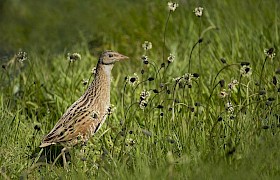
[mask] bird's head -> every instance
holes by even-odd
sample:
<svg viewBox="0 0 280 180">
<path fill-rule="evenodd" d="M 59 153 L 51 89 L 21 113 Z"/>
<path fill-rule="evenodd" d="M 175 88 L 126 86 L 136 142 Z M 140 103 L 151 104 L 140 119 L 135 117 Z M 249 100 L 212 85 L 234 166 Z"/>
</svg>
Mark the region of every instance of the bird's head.
<svg viewBox="0 0 280 180">
<path fill-rule="evenodd" d="M 108 50 L 104 52 L 103 52 L 99 58 L 99 63 L 105 65 L 111 65 L 115 63 L 116 62 L 123 60 L 128 59 L 128 57 L 121 54 L 120 53 L 109 50 Z"/>
</svg>

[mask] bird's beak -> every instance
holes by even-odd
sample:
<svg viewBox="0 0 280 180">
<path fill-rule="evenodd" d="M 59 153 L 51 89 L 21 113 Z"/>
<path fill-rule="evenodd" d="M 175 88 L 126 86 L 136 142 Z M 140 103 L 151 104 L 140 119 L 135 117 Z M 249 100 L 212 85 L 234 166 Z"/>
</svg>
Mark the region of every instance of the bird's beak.
<svg viewBox="0 0 280 180">
<path fill-rule="evenodd" d="M 130 58 L 126 56 L 119 53 L 118 52 L 117 59 L 118 61 L 122 61 L 123 60 L 128 59 Z"/>
</svg>

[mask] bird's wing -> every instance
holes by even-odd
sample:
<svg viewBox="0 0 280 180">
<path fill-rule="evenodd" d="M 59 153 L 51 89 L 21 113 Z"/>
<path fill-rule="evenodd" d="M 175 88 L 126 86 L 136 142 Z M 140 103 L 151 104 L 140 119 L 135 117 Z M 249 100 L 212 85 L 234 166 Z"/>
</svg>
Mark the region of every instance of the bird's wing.
<svg viewBox="0 0 280 180">
<path fill-rule="evenodd" d="M 76 141 L 80 139 L 78 138 L 88 138 L 89 135 L 95 133 L 97 128 L 99 128 L 100 120 L 99 122 L 100 117 L 98 117 L 97 113 L 92 111 L 92 108 L 88 108 L 88 106 L 77 106 L 76 107 L 75 102 L 66 112 L 60 119 L 55 126 L 48 135 L 46 135 L 40 147 L 44 147 L 61 142 L 71 141 L 75 142 Z"/>
</svg>

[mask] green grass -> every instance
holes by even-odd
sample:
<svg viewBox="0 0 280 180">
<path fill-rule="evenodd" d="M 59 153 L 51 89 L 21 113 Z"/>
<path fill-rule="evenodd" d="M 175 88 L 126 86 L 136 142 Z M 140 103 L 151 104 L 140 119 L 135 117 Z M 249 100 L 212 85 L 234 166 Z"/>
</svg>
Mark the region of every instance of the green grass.
<svg viewBox="0 0 280 180">
<path fill-rule="evenodd" d="M 280 179 L 279 129 L 280 125 L 279 72 L 279 36 L 280 18 L 279 14 L 280 2 L 272 0 L 227 1 L 178 1 L 180 7 L 168 17 L 167 1 L 151 1 L 145 0 L 134 2 L 126 0 L 94 2 L 89 0 L 81 1 L 70 0 L 66 1 L 9 1 L 5 0 L 0 2 L 0 62 L 2 66 L 0 73 L 0 121 L 0 156 L 1 178 L 62 179 L 203 179 Z M 129 61 L 116 64 L 113 71 L 111 102 L 116 108 L 101 129 L 90 141 L 85 148 L 85 154 L 80 153 L 81 146 L 70 150 L 71 158 L 68 171 L 58 164 L 54 168 L 50 165 L 34 166 L 33 161 L 40 149 L 38 147 L 44 135 L 48 133 L 70 104 L 82 95 L 86 88 L 82 83 L 83 79 L 91 79 L 91 69 L 96 65 L 98 56 L 104 49 L 112 49 L 130 57 Z M 143 90 L 150 91 L 150 96 L 144 109 L 139 108 L 140 94 Z M 241 63 L 248 62 L 252 74 L 248 77 L 240 75 Z M 79 52 L 83 58 L 73 63 L 67 61 L 67 53 Z M 178 82 L 172 80 L 187 73 L 198 74 L 199 78 L 192 77 L 192 82 L 182 79 Z M 26 52 L 28 59 L 21 64 L 15 56 L 21 50 Z M 273 59 L 266 57 L 263 51 L 267 48 L 274 48 L 276 55 Z M 204 7 L 204 15 L 198 19 L 192 11 L 199 6 Z M 141 48 L 145 40 L 153 43 L 152 49 L 145 51 Z M 135 72 L 139 77 L 135 87 L 128 82 Z M 240 83 L 229 93 L 228 84 L 235 79 Z M 171 52 L 175 57 L 175 61 L 169 64 L 166 59 Z M 144 64 L 141 60 L 142 55 L 148 55 L 149 64 Z M 223 99 L 219 95 L 224 88 L 229 95 Z M 233 105 L 232 113 L 224 106 L 229 102 Z M 221 58 L 225 59 L 227 63 L 221 63 Z M 197 43 L 201 37 L 202 43 Z"/>
</svg>

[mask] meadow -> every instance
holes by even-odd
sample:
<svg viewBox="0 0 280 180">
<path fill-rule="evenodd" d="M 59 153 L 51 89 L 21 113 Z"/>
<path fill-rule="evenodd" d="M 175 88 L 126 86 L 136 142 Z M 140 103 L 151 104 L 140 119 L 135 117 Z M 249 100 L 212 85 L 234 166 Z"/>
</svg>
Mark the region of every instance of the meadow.
<svg viewBox="0 0 280 180">
<path fill-rule="evenodd" d="M 98 1 L 52 0 L 47 1 L 25 0 L 1 0 L 0 5 L 0 122 L 0 179 L 280 179 L 280 173 L 280 93 L 280 65 L 279 56 L 280 0 L 258 0 L 238 1 L 234 0 L 214 1 L 177 0 L 174 8 L 167 5 L 169 1 L 153 0 L 130 1 L 126 0 L 111 1 L 107 0 Z M 112 112 L 96 135 L 92 137 L 85 147 L 76 146 L 69 151 L 69 169 L 64 169 L 60 162 L 53 166 L 49 160 L 40 158 L 37 164 L 40 143 L 42 139 L 53 127 L 57 121 L 69 106 L 82 95 L 94 77 L 93 69 L 96 65 L 100 53 L 107 49 L 112 49 L 130 57 L 126 62 L 115 64 L 111 86 L 111 96 Z M 69 56 L 74 53 L 80 54 L 81 58 L 75 61 L 69 61 Z"/>
</svg>

